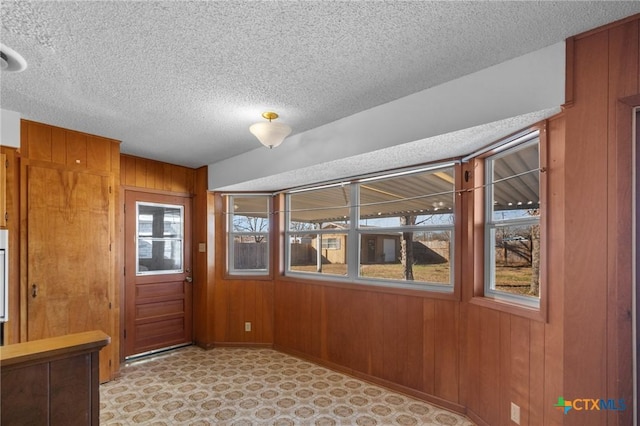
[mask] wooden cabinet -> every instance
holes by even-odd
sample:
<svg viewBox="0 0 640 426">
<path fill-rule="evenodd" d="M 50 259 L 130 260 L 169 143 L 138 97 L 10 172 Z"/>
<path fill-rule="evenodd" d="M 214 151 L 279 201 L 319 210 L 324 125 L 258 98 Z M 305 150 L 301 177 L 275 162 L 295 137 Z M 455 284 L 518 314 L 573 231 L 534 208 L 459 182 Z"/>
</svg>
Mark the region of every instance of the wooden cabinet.
<svg viewBox="0 0 640 426">
<path fill-rule="evenodd" d="M 110 172 L 119 168 L 119 142 L 114 140 L 25 120 L 22 120 L 21 131 L 21 147 L 23 156 L 33 161 L 42 161 L 59 165 L 75 170 L 88 170 Z"/>
<path fill-rule="evenodd" d="M 0 349 L 0 360 L 2 388 L 0 392 L 0 424 L 5 425 L 99 425 L 99 415 L 98 351 L 109 342 L 109 337 L 101 331 L 92 331 L 83 333 L 5 346 Z"/>
<path fill-rule="evenodd" d="M 119 366 L 119 281 L 116 277 L 119 259 L 117 255 L 118 239 L 116 234 L 119 170 L 119 142 L 108 139 L 24 120 L 21 127 L 21 146 L 23 153 L 21 164 L 21 201 L 20 206 L 22 247 L 21 252 L 21 311 L 23 315 L 21 339 L 31 341 L 99 329 L 112 337 L 111 344 L 100 353 L 100 381 L 112 379 Z"/>
</svg>

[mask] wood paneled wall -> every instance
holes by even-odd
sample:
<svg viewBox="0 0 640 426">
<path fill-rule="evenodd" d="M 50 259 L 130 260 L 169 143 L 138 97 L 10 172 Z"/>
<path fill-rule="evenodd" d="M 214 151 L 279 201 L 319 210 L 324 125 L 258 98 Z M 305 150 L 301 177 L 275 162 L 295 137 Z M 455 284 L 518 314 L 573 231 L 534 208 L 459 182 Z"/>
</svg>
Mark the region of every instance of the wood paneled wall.
<svg viewBox="0 0 640 426">
<path fill-rule="evenodd" d="M 203 347 L 233 345 L 273 346 L 273 316 L 274 312 L 273 299 L 273 281 L 271 277 L 250 279 L 238 277 L 231 277 L 226 274 L 226 216 L 223 197 L 219 194 L 206 193 L 206 175 L 198 180 L 198 196 L 203 197 L 196 214 L 201 220 L 206 217 L 208 231 L 202 228 L 196 238 L 200 242 L 207 242 L 207 254 L 198 256 L 201 262 L 204 256 L 208 260 L 204 268 L 200 262 L 198 267 L 203 280 L 207 274 L 207 297 L 196 302 L 200 305 L 196 313 L 196 323 L 202 321 L 196 334 L 196 342 Z M 245 322 L 252 322 L 252 331 L 245 331 Z M 206 203 L 207 211 L 203 211 Z"/>
<path fill-rule="evenodd" d="M 445 300 L 415 293 L 292 278 L 281 275 L 282 246 L 276 244 L 273 281 L 228 279 L 224 273 L 226 247 L 222 198 L 211 194 L 201 214 L 215 223 L 215 267 L 212 300 L 208 300 L 207 331 L 203 333 L 211 344 L 271 344 L 280 349 L 464 412 L 481 425 L 509 425 L 511 402 L 520 406 L 520 425 L 625 425 L 631 423 L 632 411 L 573 411 L 566 415 L 555 406 L 559 397 L 622 399 L 631 407 L 631 194 L 631 109 L 640 103 L 639 15 L 601 29 L 567 40 L 567 102 L 564 112 L 548 121 L 545 132 L 548 140 L 546 252 L 547 306 L 541 318 L 473 301 L 475 283 L 482 279 L 478 266 L 482 242 L 474 239 L 476 223 L 463 224 L 463 238 L 461 299 Z M 244 332 L 244 321 L 263 322 L 266 328 L 253 334 Z M 471 200 L 465 208 L 477 208 Z"/>
<path fill-rule="evenodd" d="M 9 314 L 9 320 L 4 325 L 4 344 L 20 343 L 20 277 L 19 273 L 20 259 L 19 255 L 20 225 L 19 195 L 20 193 L 20 176 L 19 155 L 18 151 L 14 148 L 2 146 L 0 152 L 6 155 L 7 164 L 6 175 L 6 204 L 7 220 L 6 227 L 9 231 L 9 243 L 10 257 L 9 296 L 8 304 Z"/>
<path fill-rule="evenodd" d="M 631 264 L 631 208 L 632 108 L 640 105 L 640 48 L 639 15 L 622 22 L 575 37 L 568 44 L 574 63 L 573 73 L 568 75 L 567 84 L 572 88 L 573 96 L 567 109 L 566 151 L 565 238 L 567 250 L 564 255 L 565 264 L 564 345 L 564 398 L 579 398 L 583 397 L 625 399 L 629 408 L 623 411 L 577 412 L 567 418 L 566 424 L 595 425 L 631 425 Z"/>
<path fill-rule="evenodd" d="M 19 205 L 19 226 L 20 242 L 19 259 L 20 293 L 12 296 L 12 304 L 18 298 L 20 318 L 20 342 L 43 335 L 57 335 L 68 332 L 71 327 L 81 329 L 87 326 L 101 328 L 112 337 L 111 344 L 101 351 L 100 378 L 104 381 L 114 378 L 119 368 L 119 301 L 117 249 L 119 240 L 117 229 L 119 214 L 115 204 L 118 199 L 118 187 L 113 185 L 120 178 L 120 142 L 112 139 L 22 119 L 20 129 L 20 195 L 16 194 Z M 86 264 L 78 262 L 79 271 L 62 268 L 58 272 L 67 279 L 57 279 L 57 289 L 70 289 L 76 284 L 74 297 L 80 298 L 87 294 L 95 295 L 98 302 L 100 307 L 94 310 L 88 309 L 68 318 L 68 309 L 71 297 L 60 302 L 64 312 L 60 317 L 48 316 L 43 323 L 35 322 L 36 315 L 28 309 L 30 298 L 27 293 L 32 284 L 30 274 L 35 274 L 31 268 L 42 263 L 30 256 L 31 250 L 44 245 L 43 241 L 53 241 L 37 231 L 30 230 L 29 226 L 41 227 L 56 235 L 63 231 L 66 236 L 65 243 L 78 247 L 86 244 L 88 260 L 94 255 L 100 256 L 103 261 L 93 284 L 104 290 L 104 294 L 93 292 L 81 293 L 91 287 L 77 283 L 84 278 Z M 104 229 L 93 228 L 93 232 L 107 232 L 91 242 L 93 234 L 81 233 L 67 235 L 66 231 L 52 226 L 45 218 L 41 220 L 29 214 L 29 197 L 38 186 L 49 187 L 51 182 L 41 176 L 48 175 L 83 176 L 83 182 L 102 182 L 94 185 L 81 197 L 103 208 Z M 48 251 L 51 255 L 47 260 L 55 263 L 55 256 L 65 256 L 65 247 L 57 247 L 58 251 Z M 55 298 L 46 299 L 46 292 L 42 292 L 38 302 L 51 303 Z M 85 314 L 89 322 L 67 321 L 67 318 L 76 319 Z M 48 171 L 37 177 L 32 173 L 35 169 Z M 65 209 L 73 209 L 72 204 L 68 201 L 63 204 Z M 99 313 L 101 309 L 105 312 L 103 318 Z M 101 241 L 105 244 L 96 245 L 96 241 Z M 53 191 L 61 191 L 59 186 Z M 100 195 L 92 191 L 102 191 Z M 34 200 L 40 198 L 34 195 Z"/>
<path fill-rule="evenodd" d="M 194 194 L 195 170 L 191 168 L 161 162 L 128 155 L 120 155 L 120 182 L 123 187 L 128 187 L 148 190 L 152 191 L 171 192 L 186 195 L 190 195 Z"/>
<path fill-rule="evenodd" d="M 351 374 L 371 380 L 461 411 L 459 403 L 459 302 L 389 292 L 355 286 L 332 285 L 327 283 L 314 284 L 286 278 L 276 279 L 275 296 L 275 345 L 279 349 L 317 361 Z"/>
<path fill-rule="evenodd" d="M 214 306 L 215 272 L 216 268 L 215 261 L 215 230 L 214 226 L 215 218 L 214 196 L 207 191 L 208 179 L 207 167 L 201 167 L 196 172 L 195 183 L 193 240 L 195 248 L 193 258 L 195 268 L 193 285 L 194 321 L 193 331 L 195 343 L 204 348 L 212 348 L 215 341 L 214 328 Z M 202 245 L 204 251 L 199 250 Z"/>
<path fill-rule="evenodd" d="M 558 397 L 562 396 L 563 376 L 562 354 L 563 350 L 564 245 L 565 120 L 562 114 L 548 121 L 541 137 L 548 139 L 548 152 L 545 171 L 548 185 L 546 210 L 547 216 L 545 236 L 547 240 L 546 269 L 547 291 L 546 322 L 542 319 L 529 319 L 524 316 L 473 303 L 466 296 L 460 305 L 465 329 L 461 335 L 464 341 L 464 358 L 462 396 L 468 415 L 479 424 L 510 425 L 510 410 L 512 402 L 520 407 L 520 425 L 563 424 L 563 413 L 554 407 Z M 472 294 L 473 281 L 477 279 L 473 265 L 482 262 L 482 257 L 474 253 L 473 247 L 479 247 L 472 239 L 474 235 L 470 232 L 465 245 L 470 253 L 463 260 L 463 294 Z M 474 209 L 470 202 L 468 209 Z M 474 165 L 467 166 L 472 170 Z"/>
</svg>

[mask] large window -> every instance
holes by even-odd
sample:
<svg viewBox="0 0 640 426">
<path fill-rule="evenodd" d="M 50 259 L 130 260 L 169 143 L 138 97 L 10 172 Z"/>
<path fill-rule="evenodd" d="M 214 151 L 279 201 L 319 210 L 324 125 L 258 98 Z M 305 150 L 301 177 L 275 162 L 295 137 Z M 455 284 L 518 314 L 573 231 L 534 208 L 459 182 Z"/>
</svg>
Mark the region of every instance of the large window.
<svg viewBox="0 0 640 426">
<path fill-rule="evenodd" d="M 288 270 L 292 272 L 320 274 L 346 277 L 348 275 L 347 264 L 348 244 L 351 219 L 351 189 L 349 184 L 338 184 L 336 185 L 291 193 L 287 195 L 288 213 L 287 231 L 288 251 Z"/>
<path fill-rule="evenodd" d="M 265 275 L 269 274 L 270 257 L 269 253 L 270 207 L 270 197 L 263 195 L 227 195 L 228 229 L 228 273 L 234 275 Z"/>
<path fill-rule="evenodd" d="M 334 185 L 289 192 L 287 196 L 287 274 L 331 275 L 335 278 L 449 292 L 453 290 L 453 265 L 455 186 L 453 165 L 448 165 L 425 169 L 404 171 L 389 175 L 359 179 Z"/>
<path fill-rule="evenodd" d="M 529 135 L 519 144 L 486 158 L 485 163 L 486 176 L 485 205 L 485 296 L 518 303 L 533 307 L 539 307 L 540 293 L 540 160 L 538 131 Z"/>
</svg>

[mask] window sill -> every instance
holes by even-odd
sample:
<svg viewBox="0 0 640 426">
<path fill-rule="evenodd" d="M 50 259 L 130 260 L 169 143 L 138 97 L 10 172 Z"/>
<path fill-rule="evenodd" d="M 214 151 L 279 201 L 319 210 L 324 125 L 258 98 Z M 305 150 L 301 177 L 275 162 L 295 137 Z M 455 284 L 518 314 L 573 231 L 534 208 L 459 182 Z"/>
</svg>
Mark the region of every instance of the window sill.
<svg viewBox="0 0 640 426">
<path fill-rule="evenodd" d="M 282 275 L 277 277 L 276 281 L 286 282 L 290 283 L 292 282 L 310 285 L 316 285 L 353 290 L 402 295 L 444 300 L 459 301 L 459 297 L 454 288 L 449 291 L 436 291 L 429 289 L 425 289 L 401 287 L 397 287 L 380 283 L 373 283 L 365 281 L 353 281 L 346 279 L 334 279 L 325 276 L 321 277 L 312 277 L 297 275 Z"/>
<path fill-rule="evenodd" d="M 265 274 L 230 274 L 226 272 L 223 277 L 224 280 L 232 280 L 245 281 L 249 280 L 256 281 L 272 281 L 273 277 L 271 273 Z"/>
<path fill-rule="evenodd" d="M 469 301 L 470 304 L 507 313 L 539 322 L 547 322 L 546 314 L 546 310 L 543 309 L 543 300 L 540 301 L 541 308 L 533 308 L 515 303 L 482 296 L 474 296 Z"/>
</svg>

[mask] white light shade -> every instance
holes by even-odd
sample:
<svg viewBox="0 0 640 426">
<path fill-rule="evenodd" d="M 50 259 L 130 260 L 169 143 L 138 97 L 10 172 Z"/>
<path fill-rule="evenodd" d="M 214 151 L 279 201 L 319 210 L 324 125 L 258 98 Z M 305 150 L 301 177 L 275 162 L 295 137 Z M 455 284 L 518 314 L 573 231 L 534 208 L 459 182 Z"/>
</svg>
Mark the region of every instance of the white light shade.
<svg viewBox="0 0 640 426">
<path fill-rule="evenodd" d="M 249 129 L 251 133 L 255 135 L 262 144 L 270 148 L 279 146 L 282 142 L 292 131 L 291 127 L 285 124 L 276 122 L 269 121 L 267 122 L 261 122 L 251 125 Z"/>
</svg>

